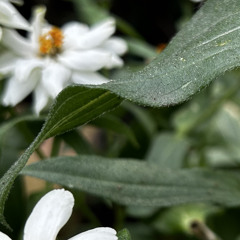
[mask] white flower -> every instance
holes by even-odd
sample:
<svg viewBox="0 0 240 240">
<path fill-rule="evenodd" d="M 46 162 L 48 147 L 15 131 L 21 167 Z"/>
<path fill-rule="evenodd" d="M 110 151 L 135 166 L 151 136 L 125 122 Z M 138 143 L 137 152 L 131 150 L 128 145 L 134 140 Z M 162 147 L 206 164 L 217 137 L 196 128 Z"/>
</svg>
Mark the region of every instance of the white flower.
<svg viewBox="0 0 240 240">
<path fill-rule="evenodd" d="M 0 0 L 0 25 L 7 27 L 21 29 L 26 30 L 30 30 L 30 26 L 28 23 L 14 7 L 8 0 Z M 0 28 L 0 37 L 1 39 L 2 32 L 2 28 Z"/>
<path fill-rule="evenodd" d="M 103 68 L 121 67 L 124 63 L 119 56 L 126 52 L 127 48 L 126 44 L 121 38 L 111 37 L 115 30 L 115 20 L 109 19 L 91 28 L 83 24 L 76 22 L 72 22 L 64 25 L 62 29 L 49 25 L 44 21 L 45 9 L 41 8 L 36 11 L 32 26 L 33 30 L 28 39 L 23 38 L 14 31 L 10 30 L 4 30 L 2 42 L 10 50 L 0 57 L 0 74 L 9 74 L 10 76 L 2 100 L 4 105 L 15 105 L 21 101 L 32 92 L 34 92 L 34 109 L 37 114 L 50 102 L 51 102 L 62 89 L 71 83 L 82 84 L 97 85 L 110 81 L 103 76 L 96 72 Z"/>
<path fill-rule="evenodd" d="M 7 235 L 1 232 L 0 233 L 0 240 L 11 240 Z"/>
<path fill-rule="evenodd" d="M 63 189 L 59 189 L 57 190 L 53 190 L 51 191 L 41 198 L 34 208 L 25 225 L 24 232 L 23 240 L 55 240 L 60 229 L 65 225 L 69 218 L 72 212 L 72 209 L 74 204 L 74 200 L 73 196 L 70 192 Z M 70 240 L 117 240 L 116 232 L 114 229 L 107 227 L 100 227 L 79 234 L 69 239 Z M 0 240 L 11 240 L 8 236 L 0 232 Z"/>
</svg>

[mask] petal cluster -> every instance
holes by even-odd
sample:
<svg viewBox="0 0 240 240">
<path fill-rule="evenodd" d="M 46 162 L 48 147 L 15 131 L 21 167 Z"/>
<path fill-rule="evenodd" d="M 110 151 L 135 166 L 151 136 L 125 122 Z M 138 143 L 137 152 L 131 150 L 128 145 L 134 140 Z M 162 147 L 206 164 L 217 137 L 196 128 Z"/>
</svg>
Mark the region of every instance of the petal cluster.
<svg viewBox="0 0 240 240">
<path fill-rule="evenodd" d="M 14 7 L 8 0 L 0 0 L 0 25 L 11 28 L 14 28 L 26 30 L 30 30 L 30 26 L 28 23 Z M 2 35 L 2 30 L 0 27 L 0 32 Z"/>
<path fill-rule="evenodd" d="M 92 27 L 76 22 L 71 22 L 66 24 L 60 29 L 48 24 L 44 18 L 45 12 L 44 7 L 36 10 L 31 27 L 33 29 L 28 38 L 24 38 L 14 31 L 5 29 L 3 32 L 2 42 L 8 50 L 0 58 L 0 74 L 9 76 L 2 100 L 2 104 L 14 106 L 20 102 L 28 95 L 33 92 L 34 102 L 34 109 L 37 114 L 49 104 L 63 88 L 73 83 L 78 84 L 98 85 L 110 81 L 98 72 L 102 68 L 110 69 L 123 66 L 123 60 L 119 57 L 126 52 L 127 46 L 124 40 L 112 36 L 115 31 L 115 23 L 114 19 L 108 19 Z"/>
<path fill-rule="evenodd" d="M 25 225 L 24 232 L 23 240 L 55 240 L 59 231 L 65 224 L 71 216 L 72 210 L 74 204 L 74 200 L 73 196 L 70 192 L 63 189 L 59 189 L 57 190 L 53 190 L 41 198 L 34 208 Z M 107 227 L 100 227 L 79 234 L 69 239 L 70 240 L 117 240 L 116 232 L 114 229 Z M 8 236 L 0 232 L 0 240 L 11 240 Z"/>
</svg>

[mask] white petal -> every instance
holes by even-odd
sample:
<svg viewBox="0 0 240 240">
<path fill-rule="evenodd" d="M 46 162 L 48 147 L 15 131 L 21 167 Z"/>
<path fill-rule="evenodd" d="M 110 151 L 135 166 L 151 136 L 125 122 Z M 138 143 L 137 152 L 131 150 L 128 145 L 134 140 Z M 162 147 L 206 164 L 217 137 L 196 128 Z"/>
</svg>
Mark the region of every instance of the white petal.
<svg viewBox="0 0 240 240">
<path fill-rule="evenodd" d="M 23 82 L 16 81 L 15 77 L 14 76 L 7 80 L 7 85 L 4 90 L 3 97 L 2 101 L 4 105 L 10 105 L 14 106 L 20 102 L 33 91 L 36 85 L 39 80 L 39 71 L 35 70 L 36 71 L 33 71 L 27 80 Z"/>
<path fill-rule="evenodd" d="M 82 36 L 84 34 L 88 32 L 89 31 L 89 27 L 87 25 L 76 22 L 72 22 L 65 24 L 62 28 L 62 29 L 64 37 L 63 48 L 66 49 L 70 49 L 77 48 L 78 46 L 78 41 Z"/>
<path fill-rule="evenodd" d="M 96 50 L 90 50 L 78 52 L 76 51 L 67 51 L 60 55 L 58 58 L 59 61 L 70 68 L 77 70 L 90 71 L 96 71 L 102 68 L 108 64 L 111 60 L 111 53 L 101 50 Z"/>
<path fill-rule="evenodd" d="M 21 56 L 31 56 L 32 52 L 32 47 L 29 41 L 24 38 L 15 31 L 13 30 L 3 29 L 2 41 L 0 42 L 5 46 L 17 54 Z"/>
<path fill-rule="evenodd" d="M 109 19 L 97 25 L 91 29 L 90 30 L 90 31 L 83 35 L 78 37 L 75 41 L 77 41 L 76 43 L 79 49 L 90 49 L 96 47 L 100 45 L 110 37 L 115 31 L 115 23 L 114 19 Z"/>
<path fill-rule="evenodd" d="M 53 97 L 54 99 L 58 94 L 59 92 L 63 90 L 64 86 L 65 88 L 70 79 L 71 73 L 71 71 L 63 66 L 59 64 L 51 62 L 47 67 L 45 67 L 42 73 L 42 82 L 46 90 L 48 91 L 49 95 Z"/>
<path fill-rule="evenodd" d="M 38 68 L 42 67 L 43 65 L 42 61 L 41 61 L 37 59 L 26 59 L 28 60 L 20 59 L 22 60 L 18 60 L 15 64 L 14 74 L 16 81 L 21 82 L 27 81 L 27 80 L 32 72 L 33 71 Z"/>
<path fill-rule="evenodd" d="M 45 88 L 41 85 L 43 84 L 38 84 L 34 92 L 34 101 L 33 105 L 34 111 L 38 116 L 42 110 L 48 105 L 49 101 L 50 100 L 49 95 Z"/>
<path fill-rule="evenodd" d="M 22 6 L 24 4 L 23 0 L 9 0 L 10 2 L 15 4 L 16 5 Z"/>
<path fill-rule="evenodd" d="M 122 59 L 115 54 L 112 54 L 111 59 L 105 66 L 105 68 L 110 69 L 116 67 L 122 67 L 124 63 Z"/>
<path fill-rule="evenodd" d="M 30 34 L 29 38 L 31 42 L 32 47 L 33 45 L 34 50 L 38 50 L 39 38 L 42 32 L 42 29 L 45 23 L 45 19 L 46 8 L 43 6 L 39 7 L 38 7 L 34 10 L 34 14 L 32 22 L 32 32 L 30 32 Z"/>
<path fill-rule="evenodd" d="M 7 74 L 8 74 L 14 70 L 16 62 L 18 59 L 15 54 L 14 54 L 10 52 L 3 52 L 5 53 L 1 53 L 0 58 L 0 74 L 6 75 Z"/>
<path fill-rule="evenodd" d="M 0 240 L 11 240 L 7 235 L 1 232 L 0 233 Z"/>
<path fill-rule="evenodd" d="M 77 84 L 92 85 L 98 85 L 109 82 L 109 80 L 103 76 L 98 73 L 88 72 L 86 72 L 74 71 L 72 75 L 72 82 Z"/>
<path fill-rule="evenodd" d="M 127 50 L 127 46 L 126 42 L 122 39 L 117 37 L 113 37 L 104 42 L 101 46 L 102 47 L 105 49 L 115 53 L 115 54 L 120 55 L 124 54 Z"/>
<path fill-rule="evenodd" d="M 116 235 L 116 231 L 114 229 L 106 227 L 99 227 L 101 228 L 96 228 L 82 233 L 75 236 L 69 239 L 70 240 L 116 240 L 119 238 Z"/>
<path fill-rule="evenodd" d="M 0 1 L 0 24 L 5 26 L 8 27 L 17 28 L 19 29 L 30 30 L 30 27 L 28 23 L 13 6 L 9 3 L 5 1 Z"/>
<path fill-rule="evenodd" d="M 36 205 L 26 223 L 24 230 L 24 235 L 23 240 L 55 240 L 57 235 L 59 231 L 65 224 L 68 220 L 71 215 L 73 206 L 74 204 L 74 200 L 73 196 L 70 192 L 63 189 L 55 190 L 48 193 L 43 197 L 40 200 Z"/>
</svg>

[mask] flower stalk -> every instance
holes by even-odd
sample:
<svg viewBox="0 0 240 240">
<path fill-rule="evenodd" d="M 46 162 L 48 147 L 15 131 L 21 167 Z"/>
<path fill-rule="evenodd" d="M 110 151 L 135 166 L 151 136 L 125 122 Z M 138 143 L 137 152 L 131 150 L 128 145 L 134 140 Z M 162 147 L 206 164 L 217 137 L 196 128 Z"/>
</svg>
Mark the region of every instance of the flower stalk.
<svg viewBox="0 0 240 240">
<path fill-rule="evenodd" d="M 200 240 L 221 240 L 204 222 L 201 222 L 197 220 L 193 220 L 190 224 L 190 227 L 192 234 Z"/>
</svg>

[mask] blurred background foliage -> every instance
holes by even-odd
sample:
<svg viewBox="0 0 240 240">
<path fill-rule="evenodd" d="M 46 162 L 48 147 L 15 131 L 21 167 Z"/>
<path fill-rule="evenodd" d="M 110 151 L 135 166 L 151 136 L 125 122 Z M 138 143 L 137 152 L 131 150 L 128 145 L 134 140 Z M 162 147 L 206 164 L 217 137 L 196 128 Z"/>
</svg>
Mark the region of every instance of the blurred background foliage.
<svg viewBox="0 0 240 240">
<path fill-rule="evenodd" d="M 61 154 L 96 154 L 109 157 L 117 157 L 134 158 L 156 163 L 161 167 L 166 167 L 175 169 L 201 167 L 239 169 L 240 153 L 239 147 L 240 137 L 240 103 L 239 82 L 240 72 L 236 70 L 226 74 L 213 82 L 208 88 L 204 89 L 189 101 L 176 106 L 163 107 L 159 109 L 138 106 L 130 102 L 126 101 L 118 108 L 85 126 L 57 137 L 53 141 L 47 142 L 47 148 L 53 146 L 53 150 L 44 154 L 53 156 L 60 153 L 53 151 L 55 146 L 61 144 Z M 25 0 L 24 5 L 17 8 L 27 19 L 31 19 L 31 11 L 34 6 L 43 4 L 47 6 L 47 12 L 46 19 L 53 25 L 60 26 L 69 21 L 77 20 L 91 25 L 111 15 L 117 19 L 117 34 L 128 41 L 129 51 L 124 57 L 126 68 L 130 66 L 137 67 L 146 64 L 158 54 L 184 24 L 202 4 L 195 4 L 187 0 L 158 1 L 154 0 L 133 0 L 127 1 L 111 0 Z M 76 201 L 73 216 L 61 232 L 58 239 L 65 239 L 81 231 L 98 226 L 110 226 L 119 230 L 125 227 L 129 229 L 133 240 L 157 240 L 204 239 L 195 237 L 191 227 L 193 222 L 197 220 L 205 224 L 224 240 L 240 240 L 239 224 L 240 220 L 240 208 L 225 208 L 204 204 L 190 204 L 165 208 L 160 208 L 121 206 L 106 199 L 102 199 L 76 190 L 74 194 Z M 38 199 L 53 186 L 48 184 L 40 190 L 28 191 L 22 178 L 18 178 L 12 190 L 6 205 L 5 215 L 14 232 L 8 232 L 13 239 L 19 239 L 25 221 L 30 211 Z M 40 129 L 44 118 L 36 120 L 24 119 L 0 135 L 3 144 L 0 150 L 1 156 L 1 165 L 0 174 L 3 174 L 29 144 Z M 2 108 L 0 118 L 2 122 L 15 116 L 19 113 L 28 113 L 28 105 L 32 98 L 28 98 L 18 109 L 16 113 L 9 112 L 9 108 Z M 122 72 L 117 70 L 103 73 L 113 78 Z M 23 135 L 20 130 L 28 129 Z M 40 158 L 43 148 L 38 151 Z"/>
</svg>

